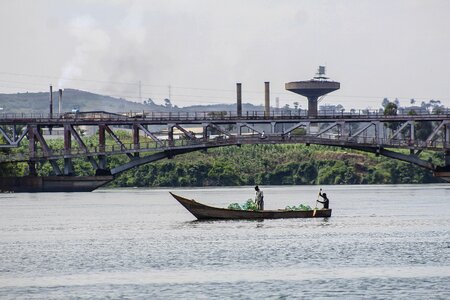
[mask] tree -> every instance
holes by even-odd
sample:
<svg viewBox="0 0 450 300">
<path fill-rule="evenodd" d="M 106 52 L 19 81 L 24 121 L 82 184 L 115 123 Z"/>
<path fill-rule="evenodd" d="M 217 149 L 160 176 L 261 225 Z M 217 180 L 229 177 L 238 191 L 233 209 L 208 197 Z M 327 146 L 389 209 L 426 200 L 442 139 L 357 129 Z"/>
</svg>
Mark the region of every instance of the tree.
<svg viewBox="0 0 450 300">
<path fill-rule="evenodd" d="M 393 103 L 394 102 L 389 102 L 385 107 L 384 111 L 384 115 L 387 116 L 392 116 L 397 115 L 397 111 L 398 107 L 397 104 Z"/>
<path fill-rule="evenodd" d="M 391 102 L 387 104 L 384 110 L 384 115 L 387 116 L 393 116 L 397 115 L 397 111 L 398 107 L 395 103 Z M 396 130 L 400 124 L 398 123 L 400 122 L 388 122 L 384 125 L 388 128 L 392 130 Z"/>
<path fill-rule="evenodd" d="M 165 100 L 164 98 L 165 107 L 168 108 L 172 108 L 171 100 L 167 98 Z"/>
<path fill-rule="evenodd" d="M 390 102 L 388 98 L 384 98 L 382 102 L 382 107 L 385 108 L 386 108 L 386 107 Z"/>
<path fill-rule="evenodd" d="M 341 112 L 345 111 L 345 109 L 341 104 L 337 104 L 335 110 L 336 108 L 336 112 Z"/>
<path fill-rule="evenodd" d="M 155 105 L 154 101 L 150 98 L 149 97 L 147 101 L 144 101 L 144 104 L 151 105 Z"/>
</svg>

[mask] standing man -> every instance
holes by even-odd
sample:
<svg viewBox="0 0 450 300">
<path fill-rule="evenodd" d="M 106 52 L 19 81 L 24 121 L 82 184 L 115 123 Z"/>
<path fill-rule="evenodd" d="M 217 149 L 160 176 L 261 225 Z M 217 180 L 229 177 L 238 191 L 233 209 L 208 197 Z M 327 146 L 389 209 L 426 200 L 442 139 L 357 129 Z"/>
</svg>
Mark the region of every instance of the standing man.
<svg viewBox="0 0 450 300">
<path fill-rule="evenodd" d="M 322 189 L 320 189 L 319 196 L 323 198 L 323 201 L 317 200 L 318 202 L 323 204 L 323 208 L 326 209 L 330 208 L 329 207 L 329 199 L 327 198 L 327 194 L 325 193 L 321 194 Z"/>
<path fill-rule="evenodd" d="M 258 208 L 258 210 L 264 210 L 264 197 L 263 193 L 259 188 L 258 186 L 255 186 L 256 195 L 255 200 L 255 202 Z"/>
</svg>

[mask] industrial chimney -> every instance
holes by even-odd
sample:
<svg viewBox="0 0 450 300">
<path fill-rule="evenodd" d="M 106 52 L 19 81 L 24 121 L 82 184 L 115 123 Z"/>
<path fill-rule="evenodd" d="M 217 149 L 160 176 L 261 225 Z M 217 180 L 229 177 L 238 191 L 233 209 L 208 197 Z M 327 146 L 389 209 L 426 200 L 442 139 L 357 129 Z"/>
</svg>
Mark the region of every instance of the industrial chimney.
<svg viewBox="0 0 450 300">
<path fill-rule="evenodd" d="M 236 83 L 237 97 L 237 116 L 240 117 L 242 116 L 242 96 L 241 83 Z"/>
<path fill-rule="evenodd" d="M 49 113 L 50 118 L 54 117 L 52 116 L 53 114 L 53 98 L 52 85 L 50 85 L 50 89 L 49 98 L 50 102 Z"/>
<path fill-rule="evenodd" d="M 270 84 L 269 82 L 265 82 L 265 116 L 268 117 L 270 116 Z"/>
<path fill-rule="evenodd" d="M 58 107 L 58 111 L 59 115 L 61 115 L 62 105 L 62 89 L 59 89 Z"/>
</svg>

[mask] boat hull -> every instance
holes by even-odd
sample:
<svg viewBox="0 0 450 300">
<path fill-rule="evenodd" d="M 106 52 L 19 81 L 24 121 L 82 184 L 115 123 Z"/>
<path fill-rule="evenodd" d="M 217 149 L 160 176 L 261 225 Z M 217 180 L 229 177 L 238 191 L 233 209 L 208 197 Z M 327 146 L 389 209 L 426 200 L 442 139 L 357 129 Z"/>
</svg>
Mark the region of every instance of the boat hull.
<svg viewBox="0 0 450 300">
<path fill-rule="evenodd" d="M 190 200 L 180 196 L 170 193 L 174 198 L 199 220 L 231 220 L 248 219 L 252 220 L 263 219 L 272 219 L 295 218 L 322 218 L 331 217 L 332 209 L 322 209 L 302 211 L 278 210 L 249 211 L 245 210 L 235 210 L 222 208 L 218 208 L 205 205 L 194 200 Z"/>
</svg>

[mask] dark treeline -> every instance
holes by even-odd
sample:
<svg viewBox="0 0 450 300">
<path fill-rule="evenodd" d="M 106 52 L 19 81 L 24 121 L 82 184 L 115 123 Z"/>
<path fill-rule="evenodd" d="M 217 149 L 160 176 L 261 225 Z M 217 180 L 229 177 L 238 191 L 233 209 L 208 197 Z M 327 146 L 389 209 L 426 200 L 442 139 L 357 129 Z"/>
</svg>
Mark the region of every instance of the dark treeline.
<svg viewBox="0 0 450 300">
<path fill-rule="evenodd" d="M 136 168 L 121 175 L 113 182 L 112 186 L 130 187 L 128 186 L 149 187 L 218 186 L 231 186 L 261 184 L 268 185 L 335 184 L 386 184 L 409 183 L 424 183 L 439 182 L 430 171 L 399 161 L 364 153 L 324 146 L 286 145 L 252 145 L 239 147 L 227 147 L 211 150 L 206 153 L 199 152 L 183 155 L 170 160 L 164 160 Z M 120 163 L 123 158 L 116 157 L 111 162 L 111 166 Z M 439 160 L 437 156 L 430 155 L 428 159 Z"/>
<path fill-rule="evenodd" d="M 277 185 L 314 184 L 385 184 L 408 183 L 424 183 L 439 182 L 429 171 L 407 163 L 367 153 L 333 147 L 297 145 L 244 145 L 240 147 L 232 146 L 208 150 L 207 152 L 196 152 L 178 156 L 172 159 L 166 159 L 138 167 L 121 174 L 110 186 L 125 187 L 135 186 L 144 187 L 213 186 L 231 186 L 260 184 Z M 22 176 L 26 174 L 26 164 L 2 164 L 0 171 L 0 176 Z M 83 159 L 74 159 L 76 175 L 93 175 L 94 171 L 89 163 Z M 128 161 L 127 157 L 123 155 L 108 157 L 108 167 L 113 168 Z M 51 167 L 49 163 L 39 164 L 39 176 L 51 175 Z M 425 153 L 427 159 L 439 164 L 441 159 L 438 153 Z M 58 143 L 63 141 L 52 141 L 52 143 Z"/>
</svg>

